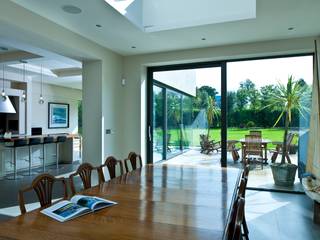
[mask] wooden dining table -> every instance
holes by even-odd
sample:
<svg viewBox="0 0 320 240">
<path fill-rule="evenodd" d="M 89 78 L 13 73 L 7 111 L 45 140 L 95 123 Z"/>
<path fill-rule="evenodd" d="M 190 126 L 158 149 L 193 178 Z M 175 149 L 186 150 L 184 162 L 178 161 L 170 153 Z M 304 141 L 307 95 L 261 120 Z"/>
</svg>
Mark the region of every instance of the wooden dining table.
<svg viewBox="0 0 320 240">
<path fill-rule="evenodd" d="M 40 240 L 52 239 L 57 240 L 62 239 L 66 240 L 83 239 L 121 239 L 125 240 L 134 239 L 157 239 L 161 240 L 182 239 L 199 239 L 203 240 L 224 239 L 226 227 L 229 218 L 232 202 L 235 197 L 241 172 L 239 169 L 214 167 L 215 168 L 165 165 L 147 165 L 142 168 L 81 192 L 83 194 L 92 195 L 115 201 L 117 205 L 61 223 L 42 214 L 39 209 L 27 213 L 0 224 L 0 239 L 27 239 Z"/>
<path fill-rule="evenodd" d="M 268 148 L 268 144 L 272 143 L 272 141 L 268 139 L 260 139 L 262 140 L 258 142 L 262 144 L 261 145 L 263 149 L 263 159 L 266 163 L 268 159 L 267 154 Z M 242 150 L 242 159 L 246 158 L 245 157 L 245 148 L 246 140 L 247 139 L 243 138 L 239 140 L 242 146 L 241 148 Z"/>
</svg>

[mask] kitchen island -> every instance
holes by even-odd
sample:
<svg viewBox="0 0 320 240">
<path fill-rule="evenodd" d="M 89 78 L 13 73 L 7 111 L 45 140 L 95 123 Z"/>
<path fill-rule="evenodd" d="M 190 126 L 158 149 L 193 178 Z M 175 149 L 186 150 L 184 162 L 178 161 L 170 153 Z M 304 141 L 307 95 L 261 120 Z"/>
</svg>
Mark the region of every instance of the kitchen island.
<svg viewBox="0 0 320 240">
<path fill-rule="evenodd" d="M 32 138 L 40 138 L 42 143 L 44 137 L 53 137 L 54 141 L 60 136 L 66 136 L 66 141 L 62 143 L 59 143 L 59 164 L 63 163 L 64 164 L 72 163 L 77 157 L 74 152 L 74 148 L 75 140 L 79 140 L 79 136 L 74 134 L 47 134 L 45 135 L 31 135 L 33 136 L 23 135 L 14 136 L 9 139 L 0 138 L 0 177 L 4 177 L 8 174 L 13 173 L 13 150 L 12 146 L 15 140 L 20 139 L 25 139 L 28 141 Z M 17 150 L 17 169 L 18 173 L 24 170 L 27 170 L 29 166 L 29 145 L 21 147 Z M 42 167 L 43 163 L 43 143 L 33 146 L 32 147 L 32 168 Z M 45 165 L 48 166 L 56 164 L 56 142 L 48 144 L 45 144 L 45 158 L 46 160 Z"/>
</svg>

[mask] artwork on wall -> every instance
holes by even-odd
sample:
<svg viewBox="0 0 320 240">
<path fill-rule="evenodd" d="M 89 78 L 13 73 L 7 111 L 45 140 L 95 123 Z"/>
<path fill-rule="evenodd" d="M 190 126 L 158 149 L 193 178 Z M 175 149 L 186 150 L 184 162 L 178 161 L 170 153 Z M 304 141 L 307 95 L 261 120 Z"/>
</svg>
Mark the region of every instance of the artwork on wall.
<svg viewBox="0 0 320 240">
<path fill-rule="evenodd" d="M 69 104 L 61 103 L 57 103 L 49 102 L 48 105 L 48 128 L 68 128 L 69 126 Z"/>
</svg>

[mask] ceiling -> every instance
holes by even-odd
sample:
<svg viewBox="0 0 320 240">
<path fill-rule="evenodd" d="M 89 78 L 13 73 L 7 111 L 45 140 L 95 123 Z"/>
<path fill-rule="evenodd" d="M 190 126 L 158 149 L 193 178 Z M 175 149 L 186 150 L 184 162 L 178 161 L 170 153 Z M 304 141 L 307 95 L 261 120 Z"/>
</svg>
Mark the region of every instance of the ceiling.
<svg viewBox="0 0 320 240">
<path fill-rule="evenodd" d="M 256 17 L 256 0 L 229 0 L 225 1 L 217 0 L 200 0 L 196 1 L 174 0 L 120 0 L 104 0 L 130 21 L 143 31 L 148 32 L 153 32 L 190 27 L 235 21 L 247 19 L 252 19 Z"/>
<path fill-rule="evenodd" d="M 188 49 L 251 42 L 271 40 L 315 36 L 320 34 L 320 25 L 316 23 L 320 22 L 320 0 L 257 0 L 256 18 L 244 20 L 222 23 L 210 24 L 194 27 L 189 27 L 163 31 L 153 32 L 144 32 L 114 9 L 103 0 L 57 0 L 53 1 L 47 0 L 10 0 L 60 25 L 118 53 L 124 55 L 128 55 L 158 52 L 182 49 Z M 70 4 L 78 7 L 83 11 L 79 14 L 70 14 L 65 12 L 60 8 L 66 4 Z M 194 12 L 194 14 L 201 14 L 201 12 Z M 102 27 L 95 27 L 98 23 Z M 289 31 L 288 28 L 295 28 Z M 196 0 L 199 2 L 205 0 Z"/>
<path fill-rule="evenodd" d="M 24 66 L 26 70 L 26 79 L 31 79 L 34 81 L 39 82 L 41 79 L 41 67 L 42 65 L 43 82 L 54 85 L 73 88 L 78 89 L 82 89 L 82 82 L 81 63 L 66 60 L 66 61 L 61 60 L 59 57 L 55 58 L 52 56 L 36 56 L 30 53 L 31 58 L 29 58 L 25 51 L 15 48 L 6 45 L 7 50 L 0 52 L 0 60 L 9 55 L 15 57 L 10 59 L 10 61 L 4 61 L 5 69 L 5 75 L 7 79 L 14 80 L 19 80 L 23 81 L 23 72 Z M 20 62 L 20 60 L 26 61 L 25 66 Z M 2 77 L 2 62 L 1 63 L 1 67 L 0 71 Z M 1 47 L 5 45 L 0 44 Z M 0 41 L 1 44 L 1 38 Z"/>
</svg>

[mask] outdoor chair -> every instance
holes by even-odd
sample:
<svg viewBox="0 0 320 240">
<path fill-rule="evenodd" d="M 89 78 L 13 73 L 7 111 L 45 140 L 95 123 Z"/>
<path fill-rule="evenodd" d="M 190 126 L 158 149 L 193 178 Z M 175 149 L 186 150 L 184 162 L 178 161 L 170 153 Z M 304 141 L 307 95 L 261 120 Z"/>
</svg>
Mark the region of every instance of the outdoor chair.
<svg viewBox="0 0 320 240">
<path fill-rule="evenodd" d="M 218 152 L 221 148 L 221 142 L 219 141 L 215 142 L 214 140 L 209 140 L 207 135 L 201 134 L 200 137 L 200 141 L 201 151 L 199 152 L 203 153 L 208 154 L 211 152 L 216 151 Z"/>
<path fill-rule="evenodd" d="M 282 143 L 278 142 L 274 142 L 276 143 L 276 149 L 269 150 L 271 151 L 269 152 L 273 154 L 272 155 L 271 160 L 273 164 L 276 160 L 279 154 L 283 154 L 283 148 Z M 290 160 L 289 153 L 290 147 L 292 143 L 294 136 L 294 134 L 292 133 L 288 133 L 287 137 L 286 146 L 286 151 L 285 156 L 289 164 L 290 162 L 291 164 L 291 158 Z"/>
<path fill-rule="evenodd" d="M 229 140 L 227 144 L 227 151 L 230 152 L 231 152 L 232 157 L 234 161 L 234 162 L 238 161 L 240 157 L 239 152 L 240 148 L 238 148 L 237 149 L 236 144 L 238 141 L 236 140 Z"/>
<path fill-rule="evenodd" d="M 262 169 L 263 169 L 264 160 L 263 157 L 263 151 L 262 140 L 261 136 L 253 135 L 246 135 L 245 138 L 245 143 L 243 147 L 244 155 L 243 155 L 248 164 L 260 164 Z"/>
<path fill-rule="evenodd" d="M 254 130 L 250 130 L 249 133 L 249 135 L 253 135 L 262 137 L 262 131 Z"/>
</svg>

